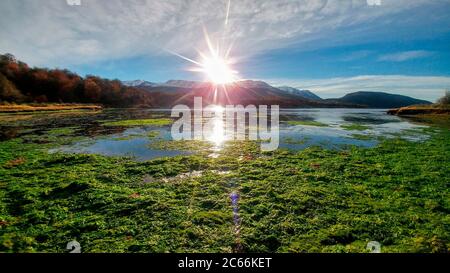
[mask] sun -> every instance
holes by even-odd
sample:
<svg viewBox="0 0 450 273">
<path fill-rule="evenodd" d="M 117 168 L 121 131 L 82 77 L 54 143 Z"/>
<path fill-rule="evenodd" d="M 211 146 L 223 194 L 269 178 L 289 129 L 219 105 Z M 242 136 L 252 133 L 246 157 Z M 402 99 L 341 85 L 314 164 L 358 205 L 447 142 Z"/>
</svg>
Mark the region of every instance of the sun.
<svg viewBox="0 0 450 273">
<path fill-rule="evenodd" d="M 230 54 L 233 47 L 234 41 L 224 39 L 228 24 L 231 1 L 228 0 L 227 11 L 224 24 L 225 28 L 223 33 L 215 41 L 211 40 L 206 27 L 203 26 L 203 31 L 205 40 L 207 47 L 202 51 L 197 50 L 201 58 L 194 60 L 187 57 L 167 49 L 166 51 L 185 60 L 195 64 L 195 66 L 188 69 L 190 71 L 203 73 L 207 77 L 209 81 L 215 85 L 215 89 L 219 84 L 224 87 L 228 84 L 239 81 L 238 72 L 231 67 L 237 62 L 237 58 L 230 58 Z"/>
<path fill-rule="evenodd" d="M 206 39 L 209 47 L 209 52 L 202 52 L 198 51 L 200 58 L 197 60 L 193 60 L 189 58 L 174 52 L 170 52 L 170 53 L 188 61 L 196 65 L 187 70 L 194 72 L 199 72 L 204 74 L 208 79 L 212 83 L 216 85 L 224 85 L 229 84 L 235 82 L 239 80 L 238 76 L 239 72 L 231 67 L 237 60 L 228 57 L 231 48 L 227 50 L 227 54 L 220 54 L 220 50 L 212 47 L 208 35 Z"/>
<path fill-rule="evenodd" d="M 238 72 L 232 69 L 228 61 L 218 56 L 207 57 L 203 56 L 198 71 L 203 72 L 209 79 L 212 83 L 217 84 L 222 84 L 220 85 L 231 83 L 237 80 L 236 76 Z"/>
</svg>

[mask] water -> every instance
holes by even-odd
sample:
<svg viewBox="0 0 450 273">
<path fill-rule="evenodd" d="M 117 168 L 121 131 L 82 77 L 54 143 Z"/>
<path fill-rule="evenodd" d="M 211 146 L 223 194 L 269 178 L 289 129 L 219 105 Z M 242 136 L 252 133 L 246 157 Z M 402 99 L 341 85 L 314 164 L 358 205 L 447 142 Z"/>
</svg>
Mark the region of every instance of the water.
<svg viewBox="0 0 450 273">
<path fill-rule="evenodd" d="M 142 133 L 147 131 L 138 127 L 137 129 L 131 129 L 127 130 L 123 133 L 117 135 L 113 135 L 106 138 L 101 138 L 94 141 L 89 141 L 79 142 L 73 145 L 59 149 L 51 150 L 54 151 L 59 151 L 90 154 L 98 154 L 110 156 L 127 156 L 132 157 L 142 161 L 157 158 L 166 157 L 170 157 L 185 154 L 189 154 L 189 152 L 168 150 L 160 150 L 151 148 L 152 140 Z M 164 139 L 169 139 L 167 135 L 169 131 L 161 130 Z"/>
<path fill-rule="evenodd" d="M 186 151 L 160 149 L 151 146 L 154 141 L 171 141 L 170 126 L 109 127 L 101 125 L 105 121 L 113 121 L 133 119 L 166 118 L 170 116 L 170 110 L 126 109 L 115 109 L 95 113 L 36 115 L 30 117 L 26 115 L 0 116 L 0 125 L 3 133 L 2 140 L 31 135 L 37 135 L 45 138 L 51 129 L 72 127 L 77 129 L 70 133 L 71 137 L 80 136 L 80 140 L 73 143 L 52 149 L 51 152 L 60 152 L 98 154 L 109 156 L 129 156 L 142 161 L 156 158 L 190 154 Z M 329 149 L 341 149 L 352 145 L 362 147 L 374 147 L 379 141 L 378 137 L 390 137 L 399 136 L 414 141 L 426 139 L 428 137 L 419 130 L 426 127 L 395 116 L 386 115 L 386 110 L 374 109 L 281 109 L 280 114 L 280 148 L 292 150 L 300 150 L 313 146 L 319 146 Z M 224 124 L 220 119 L 216 119 L 211 131 L 206 132 L 207 139 L 213 146 L 213 155 L 227 144 L 223 128 Z M 307 125 L 292 125 L 291 121 L 302 122 L 314 122 L 326 125 L 322 127 Z M 357 130 L 349 130 L 344 127 L 350 125 L 360 126 Z M 148 135 L 155 134 L 154 138 Z"/>
<path fill-rule="evenodd" d="M 396 136 L 402 132 L 409 132 L 409 134 L 402 136 L 406 139 L 415 141 L 424 140 L 427 136 L 420 133 L 414 133 L 412 131 L 427 127 L 427 126 L 415 124 L 395 116 L 386 115 L 387 110 L 377 109 L 290 109 L 288 110 L 282 110 L 280 116 L 284 118 L 280 128 L 280 148 L 285 148 L 293 150 L 299 150 L 314 146 L 319 146 L 332 149 L 353 145 L 363 147 L 374 147 L 378 142 L 377 137 L 391 137 Z M 286 124 L 289 120 L 312 121 L 328 125 L 325 127 L 312 126 L 302 125 L 290 125 Z M 351 130 L 345 129 L 345 125 L 360 125 L 368 128 L 362 130 Z M 360 136 L 364 136 L 362 140 Z"/>
</svg>

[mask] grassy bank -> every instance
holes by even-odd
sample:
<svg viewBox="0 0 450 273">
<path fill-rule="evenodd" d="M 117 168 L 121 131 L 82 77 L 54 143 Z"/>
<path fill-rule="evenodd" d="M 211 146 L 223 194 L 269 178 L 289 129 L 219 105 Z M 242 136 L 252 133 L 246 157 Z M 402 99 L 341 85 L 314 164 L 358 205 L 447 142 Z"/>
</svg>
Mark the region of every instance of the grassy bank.
<svg viewBox="0 0 450 273">
<path fill-rule="evenodd" d="M 352 148 L 343 152 L 312 148 L 299 152 L 280 151 L 261 154 L 254 143 L 234 143 L 221 152 L 219 158 L 209 158 L 207 153 L 141 162 L 136 162 L 126 158 L 111 158 L 93 155 L 48 154 L 46 149 L 58 145 L 59 137 L 54 143 L 40 144 L 25 143 L 19 139 L 0 142 L 0 252 L 65 252 L 66 244 L 73 239 L 80 242 L 83 252 L 231 252 L 239 250 L 246 252 L 365 252 L 366 243 L 373 240 L 381 242 L 383 252 L 449 252 L 450 240 L 450 133 L 448 129 L 432 130 L 430 140 L 415 143 L 399 139 L 386 140 L 372 149 Z M 239 194 L 239 214 L 242 221 L 239 233 L 235 233 L 230 195 L 233 191 Z"/>
<path fill-rule="evenodd" d="M 50 111 L 54 111 L 75 110 L 101 110 L 103 106 L 88 104 L 0 104 L 0 113 L 16 113 L 27 112 Z"/>
<path fill-rule="evenodd" d="M 403 107 L 395 109 L 388 110 L 388 114 L 402 116 L 428 115 L 443 115 L 450 116 L 450 106 L 446 105 L 447 106 L 441 105 L 427 105 L 423 106 L 420 105 L 416 106 L 411 106 Z"/>
<path fill-rule="evenodd" d="M 422 123 L 426 123 L 431 124 L 442 126 L 448 128 L 450 127 L 450 106 L 446 105 L 435 105 L 428 106 L 412 106 L 404 107 L 396 109 L 392 109 L 387 112 L 391 115 L 396 115 L 405 118 Z"/>
</svg>

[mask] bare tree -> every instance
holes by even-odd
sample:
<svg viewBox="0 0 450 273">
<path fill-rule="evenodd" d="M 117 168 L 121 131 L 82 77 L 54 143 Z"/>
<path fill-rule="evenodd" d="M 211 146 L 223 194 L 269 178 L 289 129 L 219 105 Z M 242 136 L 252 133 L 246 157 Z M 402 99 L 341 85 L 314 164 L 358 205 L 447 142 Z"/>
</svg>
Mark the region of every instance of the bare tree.
<svg viewBox="0 0 450 273">
<path fill-rule="evenodd" d="M 437 104 L 442 105 L 450 105 L 450 90 L 447 89 L 445 92 L 445 95 L 439 99 L 438 98 Z"/>
</svg>

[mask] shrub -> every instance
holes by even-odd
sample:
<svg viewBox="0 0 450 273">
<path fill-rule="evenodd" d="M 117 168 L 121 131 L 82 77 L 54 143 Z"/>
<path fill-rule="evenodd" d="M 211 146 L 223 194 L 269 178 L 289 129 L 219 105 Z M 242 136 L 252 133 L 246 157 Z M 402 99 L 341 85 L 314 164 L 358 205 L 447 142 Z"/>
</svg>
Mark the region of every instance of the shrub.
<svg viewBox="0 0 450 273">
<path fill-rule="evenodd" d="M 437 103 L 437 104 L 442 105 L 450 105 L 450 91 L 448 90 L 446 90 L 445 95 L 438 100 Z"/>
</svg>

